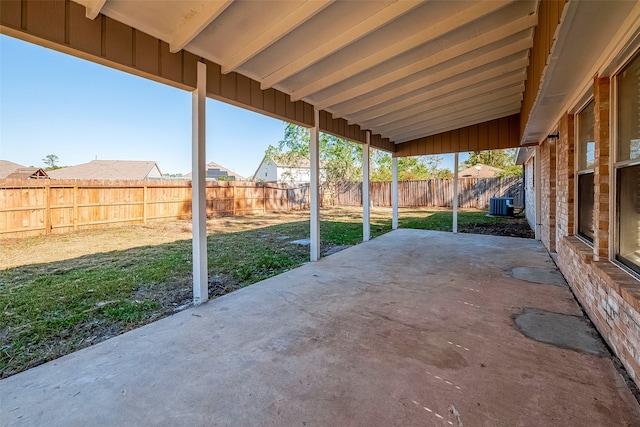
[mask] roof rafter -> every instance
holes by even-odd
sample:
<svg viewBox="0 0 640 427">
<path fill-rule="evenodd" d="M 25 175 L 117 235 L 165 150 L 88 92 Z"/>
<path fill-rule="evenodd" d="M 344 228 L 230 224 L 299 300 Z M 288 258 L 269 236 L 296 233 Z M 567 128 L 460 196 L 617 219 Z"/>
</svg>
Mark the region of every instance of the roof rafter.
<svg viewBox="0 0 640 427">
<path fill-rule="evenodd" d="M 463 42 L 440 51 L 430 56 L 365 82 L 350 87 L 349 89 L 315 103 L 316 108 L 324 109 L 380 88 L 406 77 L 450 60 L 482 47 L 486 46 L 533 27 L 537 24 L 537 16 L 529 15 L 483 34 L 469 39 Z"/>
<path fill-rule="evenodd" d="M 418 114 L 407 116 L 401 120 L 396 121 L 373 128 L 376 132 L 385 134 L 401 128 L 408 128 L 418 125 L 425 121 L 444 116 L 450 116 L 456 113 L 470 110 L 477 107 L 488 108 L 499 105 L 522 100 L 524 84 L 521 84 L 486 93 L 482 96 L 472 97 L 460 102 L 452 103 L 446 107 L 423 112 Z"/>
<path fill-rule="evenodd" d="M 423 3 L 422 1 L 395 1 L 395 2 L 342 33 L 337 35 L 323 44 L 290 62 L 281 68 L 267 76 L 261 81 L 261 89 L 267 89 L 314 64 L 354 42 L 401 16 Z"/>
<path fill-rule="evenodd" d="M 321 1 L 308 1 L 304 2 L 291 13 L 285 16 L 279 21 L 245 45 L 238 51 L 233 54 L 221 64 L 222 73 L 226 74 L 235 70 L 244 63 L 270 46 L 334 2 L 336 0 L 323 0 Z"/>
<path fill-rule="evenodd" d="M 418 94 L 384 104 L 363 112 L 359 112 L 351 116 L 347 117 L 349 123 L 355 122 L 359 123 L 358 118 L 363 114 L 367 114 L 363 117 L 371 117 L 374 121 L 375 118 L 404 108 L 413 106 L 420 102 L 424 102 L 465 88 L 470 85 L 480 82 L 492 81 L 497 79 L 511 77 L 515 73 L 520 76 L 522 80 L 526 79 L 526 67 L 528 63 L 528 58 L 520 58 L 506 64 L 498 65 L 475 75 L 448 83 L 445 82 L 437 87 Z"/>
<path fill-rule="evenodd" d="M 436 38 L 453 31 L 500 9 L 512 2 L 507 0 L 486 2 L 478 2 L 467 8 L 397 43 L 391 45 L 373 54 L 352 63 L 346 67 L 338 69 L 332 73 L 295 90 L 290 93 L 292 101 L 299 100 L 328 87 L 332 86 L 346 78 L 360 73 L 384 61 L 392 58 Z"/>
<path fill-rule="evenodd" d="M 170 52 L 175 53 L 181 50 L 190 42 L 205 28 L 212 22 L 228 7 L 233 3 L 233 0 L 217 0 L 204 2 L 203 7 L 198 11 L 192 14 L 180 25 L 174 31 L 170 39 Z"/>
<path fill-rule="evenodd" d="M 437 83 L 441 81 L 453 79 L 457 76 L 486 65 L 500 61 L 506 57 L 527 51 L 531 47 L 532 41 L 529 39 L 522 39 L 503 47 L 489 52 L 478 57 L 475 57 L 451 67 L 446 68 L 442 70 L 410 82 L 402 86 L 389 89 L 373 96 L 361 97 L 356 102 L 347 104 L 340 108 L 331 109 L 332 113 L 342 117 L 373 105 L 378 105 L 402 95 L 411 93 Z"/>
<path fill-rule="evenodd" d="M 86 9 L 86 18 L 93 20 L 97 17 L 104 6 L 107 0 L 87 0 Z"/>
<path fill-rule="evenodd" d="M 485 81 L 468 88 L 467 87 L 432 100 L 417 102 L 411 107 L 391 112 L 371 119 L 366 121 L 359 122 L 362 127 L 366 129 L 376 126 L 380 126 L 431 110 L 447 106 L 451 104 L 471 98 L 482 96 L 500 89 L 506 86 L 515 85 L 521 87 L 524 91 L 524 85 L 523 81 L 526 75 L 524 71 L 514 73 L 505 78 L 500 77 Z"/>
<path fill-rule="evenodd" d="M 428 124 L 424 128 L 410 132 L 394 134 L 391 137 L 397 144 L 451 130 L 461 127 L 458 121 L 461 117 L 454 117 L 450 120 L 436 122 Z M 473 115 L 467 116 L 462 116 L 465 120 L 465 126 L 469 126 L 509 115 L 520 112 L 520 101 L 510 104 L 483 111 Z"/>
<path fill-rule="evenodd" d="M 521 94 L 508 96 L 497 100 L 495 104 L 481 105 L 475 104 L 459 110 L 445 114 L 441 113 L 440 111 L 433 113 L 431 117 L 426 117 L 421 121 L 419 121 L 410 126 L 387 129 L 386 134 L 394 135 L 411 133 L 416 131 L 421 132 L 427 127 L 432 128 L 437 125 L 444 122 L 448 123 L 454 121 L 461 117 L 468 117 L 488 111 L 496 109 L 501 109 L 506 106 L 511 106 L 516 104 L 520 105 L 522 98 Z"/>
</svg>

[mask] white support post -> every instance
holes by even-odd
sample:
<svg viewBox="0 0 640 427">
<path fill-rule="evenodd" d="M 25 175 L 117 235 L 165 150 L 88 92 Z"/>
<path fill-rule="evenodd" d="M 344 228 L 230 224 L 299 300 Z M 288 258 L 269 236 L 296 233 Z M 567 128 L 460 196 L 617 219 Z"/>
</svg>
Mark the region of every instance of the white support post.
<svg viewBox="0 0 640 427">
<path fill-rule="evenodd" d="M 192 94 L 192 245 L 193 259 L 192 263 L 193 273 L 193 299 L 195 306 L 208 301 L 208 276 L 206 234 L 206 205 L 205 152 L 206 141 L 205 134 L 206 128 L 205 124 L 206 118 L 205 114 L 206 98 L 206 64 L 198 61 L 197 68 L 197 88 Z"/>
<path fill-rule="evenodd" d="M 534 232 L 536 240 L 541 240 L 541 154 L 540 145 L 535 145 L 534 166 L 534 177 L 535 211 L 535 228 Z"/>
<path fill-rule="evenodd" d="M 370 175 L 369 171 L 370 161 L 370 131 L 366 131 L 366 144 L 363 145 L 362 156 L 363 154 L 362 163 L 363 180 L 362 185 L 362 196 L 363 218 L 363 242 L 370 241 L 370 198 L 369 187 Z"/>
<path fill-rule="evenodd" d="M 454 173 L 453 204 L 453 234 L 458 232 L 458 192 L 459 191 L 458 186 L 458 172 L 459 154 L 457 151 L 454 155 Z"/>
<path fill-rule="evenodd" d="M 320 257 L 320 231 L 319 208 L 320 205 L 319 192 L 319 110 L 314 109 L 314 127 L 310 129 L 310 261 L 318 261 Z"/>
<path fill-rule="evenodd" d="M 398 229 L 398 158 L 393 156 L 392 161 L 392 177 L 391 192 L 392 214 L 392 229 Z"/>
</svg>

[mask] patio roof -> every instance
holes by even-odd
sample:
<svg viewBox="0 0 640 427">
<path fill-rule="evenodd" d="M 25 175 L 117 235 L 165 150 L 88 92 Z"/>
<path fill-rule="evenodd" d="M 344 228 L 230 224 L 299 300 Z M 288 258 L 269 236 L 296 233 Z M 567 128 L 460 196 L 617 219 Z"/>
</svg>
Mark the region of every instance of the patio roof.
<svg viewBox="0 0 640 427">
<path fill-rule="evenodd" d="M 275 88 L 290 95 L 292 101 L 301 100 L 397 142 L 403 142 L 419 136 L 468 125 L 470 121 L 484 121 L 519 113 L 529 53 L 533 40 L 533 29 L 537 23 L 537 1 L 445 2 L 398 1 L 337 2 L 331 1 L 289 2 L 195 1 L 132 3 L 112 0 L 104 2 L 101 13 L 168 43 L 171 53 L 184 49 L 219 65 L 223 74 L 235 72 L 259 82 L 261 89 Z M 76 0 L 89 8 L 97 2 L 89 0 Z"/>
<path fill-rule="evenodd" d="M 4 424 L 61 426 L 78 425 L 120 426 L 125 425 L 252 425 L 479 426 L 556 425 L 571 426 L 640 425 L 640 408 L 613 363 L 592 327 L 583 328 L 588 322 L 541 243 L 528 239 L 410 230 L 398 230 L 220 298 L 0 381 L 0 410 Z M 552 345 L 552 334 L 533 340 L 520 333 L 525 319 L 542 333 L 556 333 L 566 344 Z M 372 263 L 371 259 L 383 259 L 394 253 L 394 263 Z M 594 347 L 574 347 L 581 337 Z"/>
<path fill-rule="evenodd" d="M 538 141 L 549 130 L 562 107 L 598 70 L 591 70 L 592 64 L 615 43 L 630 36 L 617 34 L 626 28 L 637 29 L 638 9 L 636 2 L 518 1 L 367 1 L 353 2 L 324 0 L 301 2 L 260 1 L 152 1 L 86 0 L 38 2 L 29 0 L 2 2 L 1 32 L 192 91 L 196 85 L 196 63 L 203 60 L 207 65 L 207 96 L 302 125 L 314 126 L 314 109 L 319 112 L 320 130 L 365 144 L 365 130 L 371 131 L 370 145 L 402 156 L 512 147 Z"/>
</svg>

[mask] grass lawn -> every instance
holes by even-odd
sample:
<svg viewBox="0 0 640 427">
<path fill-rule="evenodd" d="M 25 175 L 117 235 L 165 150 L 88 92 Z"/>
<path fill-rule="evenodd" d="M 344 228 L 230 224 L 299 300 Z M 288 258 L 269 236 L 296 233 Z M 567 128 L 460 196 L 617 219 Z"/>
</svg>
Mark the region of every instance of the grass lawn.
<svg viewBox="0 0 640 427">
<path fill-rule="evenodd" d="M 172 223 L 157 223 L 134 226 L 88 230 L 62 235 L 41 236 L 23 239 L 0 240 L 3 257 L 0 274 L 0 379 L 171 314 L 188 306 L 191 300 L 191 230 L 189 222 Z M 210 219 L 208 223 L 208 239 L 209 292 L 212 298 L 219 296 L 296 267 L 307 261 L 309 256 L 309 246 L 288 243 L 292 240 L 309 238 L 308 212 Z M 357 208 L 322 209 L 321 216 L 321 244 L 323 252 L 336 245 L 353 245 L 362 241 L 361 209 Z M 452 219 L 450 211 L 407 209 L 401 211 L 400 227 L 441 230 L 451 230 Z M 391 230 L 391 209 L 373 209 L 371 235 L 375 237 Z M 505 220 L 485 217 L 485 212 L 460 212 L 459 223 L 493 223 Z"/>
</svg>

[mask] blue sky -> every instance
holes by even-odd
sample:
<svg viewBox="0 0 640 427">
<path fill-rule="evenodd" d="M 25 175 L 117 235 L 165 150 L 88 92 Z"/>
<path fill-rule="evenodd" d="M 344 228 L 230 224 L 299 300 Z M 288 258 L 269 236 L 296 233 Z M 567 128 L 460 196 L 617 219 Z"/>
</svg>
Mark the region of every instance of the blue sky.
<svg viewBox="0 0 640 427">
<path fill-rule="evenodd" d="M 60 159 L 59 165 L 73 165 L 90 161 L 94 159 L 155 160 L 163 173 L 187 173 L 191 167 L 191 93 L 5 36 L 0 35 L 0 158 L 28 166 L 44 166 L 42 159 L 49 154 L 56 154 Z M 207 162 L 214 161 L 244 176 L 251 176 L 259 164 L 267 147 L 283 138 L 284 122 L 213 100 L 207 100 Z M 447 155 L 443 166 L 452 169 L 454 156 Z"/>
</svg>

